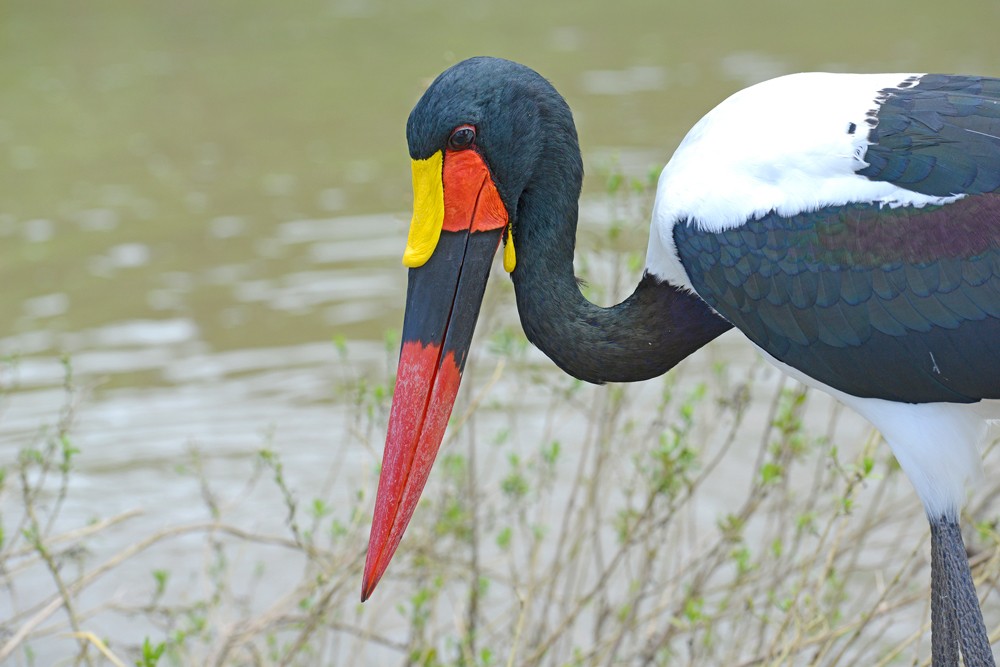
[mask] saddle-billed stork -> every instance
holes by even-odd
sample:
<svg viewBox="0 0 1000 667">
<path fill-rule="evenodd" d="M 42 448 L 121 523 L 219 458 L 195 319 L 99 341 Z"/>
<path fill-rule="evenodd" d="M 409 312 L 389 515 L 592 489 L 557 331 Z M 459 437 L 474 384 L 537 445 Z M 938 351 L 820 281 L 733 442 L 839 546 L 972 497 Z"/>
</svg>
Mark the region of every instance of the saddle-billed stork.
<svg viewBox="0 0 1000 667">
<path fill-rule="evenodd" d="M 695 124 L 659 177 L 644 275 L 630 298 L 611 308 L 598 307 L 583 298 L 572 268 L 583 167 L 571 108 L 548 81 L 527 66 L 482 56 L 457 63 L 433 81 L 409 115 L 406 133 L 412 163 L 414 212 L 402 263 L 410 267 L 401 350 L 361 595 L 368 599 L 399 544 L 429 474 L 455 400 L 493 257 L 503 243 L 503 264 L 513 280 L 521 323 L 528 338 L 568 374 L 592 383 L 637 381 L 659 376 L 732 326 L 743 332 L 768 361 L 795 378 L 832 395 L 867 418 L 881 431 L 924 504 L 931 528 L 932 656 L 935 666 L 958 665 L 960 650 L 968 666 L 995 664 L 958 524 L 967 484 L 981 470 L 979 453 L 989 421 L 1000 419 L 1000 221 L 1000 79 L 932 74 L 795 74 L 760 83 L 731 96 Z"/>
</svg>

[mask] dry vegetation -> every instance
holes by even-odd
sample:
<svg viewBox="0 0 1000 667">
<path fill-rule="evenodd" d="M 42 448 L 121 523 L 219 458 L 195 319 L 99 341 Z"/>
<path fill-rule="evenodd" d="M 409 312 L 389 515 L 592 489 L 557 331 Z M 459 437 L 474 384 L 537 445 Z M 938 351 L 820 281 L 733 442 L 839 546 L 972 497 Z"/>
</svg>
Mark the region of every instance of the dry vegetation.
<svg viewBox="0 0 1000 667">
<path fill-rule="evenodd" d="M 245 488 L 229 497 L 221 494 L 193 451 L 184 463 L 199 483 L 209 521 L 148 526 L 138 510 L 66 527 L 59 517 L 74 500 L 71 481 L 80 453 L 73 445 L 73 417 L 86 394 L 67 370 L 65 410 L 2 467 L 0 542 L 0 664 L 32 665 L 56 639 L 63 642 L 62 664 L 85 665 L 568 665 L 926 665 L 929 650 L 927 530 L 916 499 L 880 439 L 828 401 L 778 377 L 761 363 L 725 360 L 689 366 L 645 386 L 588 387 L 556 373 L 526 345 L 509 312 L 494 306 L 484 312 L 481 344 L 428 490 L 389 573 L 369 603 L 357 602 L 374 482 L 389 402 L 388 384 L 349 372 L 336 386 L 336 401 L 350 405 L 351 420 L 330 440 L 369 453 L 370 473 L 335 476 L 351 502 L 332 505 L 324 489 L 303 489 L 285 472 L 278 451 L 263 441 Z M 990 473 L 965 513 L 966 538 L 988 625 L 996 638 L 1000 609 L 995 590 L 1000 567 L 995 502 L 1000 476 Z M 619 276 L 634 275 L 636 261 L 615 251 L 630 229 L 613 225 L 585 268 L 601 301 L 620 293 Z M 283 531 L 265 531 L 232 519 L 232 508 L 259 493 L 272 499 L 273 514 L 286 516 Z M 142 572 L 128 566 L 160 551 L 179 569 L 195 564 L 198 585 L 189 585 L 170 566 Z M 616 176 L 609 185 L 618 220 L 630 215 L 633 189 Z M 120 577 L 122 585 L 111 599 L 90 594 L 100 581 Z M 29 579 L 48 583 L 28 590 L 19 582 Z M 128 545 L 107 551 L 126 534 Z"/>
</svg>

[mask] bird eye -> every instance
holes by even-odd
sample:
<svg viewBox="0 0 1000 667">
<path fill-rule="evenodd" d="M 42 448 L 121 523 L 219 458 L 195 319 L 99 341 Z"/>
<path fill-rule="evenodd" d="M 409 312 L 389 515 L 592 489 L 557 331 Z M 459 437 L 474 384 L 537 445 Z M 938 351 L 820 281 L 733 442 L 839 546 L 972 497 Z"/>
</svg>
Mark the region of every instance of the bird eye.
<svg viewBox="0 0 1000 667">
<path fill-rule="evenodd" d="M 453 131 L 448 141 L 449 148 L 453 150 L 463 150 L 469 148 L 474 142 L 476 135 L 476 131 L 474 127 L 470 125 L 461 125 Z"/>
</svg>

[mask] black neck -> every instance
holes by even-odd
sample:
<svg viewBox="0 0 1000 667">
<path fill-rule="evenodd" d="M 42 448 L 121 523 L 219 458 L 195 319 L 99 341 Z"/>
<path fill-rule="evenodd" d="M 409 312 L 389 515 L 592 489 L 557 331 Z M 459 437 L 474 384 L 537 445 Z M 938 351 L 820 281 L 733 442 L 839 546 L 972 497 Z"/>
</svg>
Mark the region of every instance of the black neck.
<svg viewBox="0 0 1000 667">
<path fill-rule="evenodd" d="M 684 290 L 645 274 L 632 295 L 618 305 L 606 308 L 590 303 L 582 294 L 573 272 L 573 259 L 578 211 L 579 184 L 583 177 L 570 167 L 568 178 L 555 169 L 543 174 L 535 173 L 531 189 L 524 192 L 518 204 L 514 236 L 517 261 L 512 275 L 521 322 L 527 337 L 562 369 L 577 378 L 593 383 L 638 381 L 661 375 L 699 348 L 730 328 L 731 324 L 717 315 L 700 299 Z"/>
</svg>

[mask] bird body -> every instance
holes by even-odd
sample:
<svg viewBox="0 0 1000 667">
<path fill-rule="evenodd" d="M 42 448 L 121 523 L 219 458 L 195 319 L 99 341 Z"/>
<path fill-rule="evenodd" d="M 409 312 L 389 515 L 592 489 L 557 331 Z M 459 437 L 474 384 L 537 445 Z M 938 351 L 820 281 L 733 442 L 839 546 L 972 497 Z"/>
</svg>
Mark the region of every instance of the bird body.
<svg viewBox="0 0 1000 667">
<path fill-rule="evenodd" d="M 662 172 L 654 205 L 646 270 L 631 297 L 606 309 L 585 300 L 572 270 L 583 167 L 572 114 L 553 86 L 527 67 L 499 59 L 474 58 L 455 65 L 437 78 L 412 111 L 407 126 L 416 200 L 404 262 L 410 269 L 401 353 L 362 593 L 367 599 L 398 546 L 436 456 L 459 384 L 493 256 L 502 243 L 525 335 L 564 371 L 589 382 L 636 381 L 660 375 L 728 329 L 739 328 L 771 363 L 802 382 L 828 392 L 869 419 L 882 432 L 924 504 L 932 528 L 932 655 L 936 665 L 957 665 L 960 649 L 968 665 L 994 663 L 957 525 L 968 482 L 977 475 L 988 421 L 1000 417 L 1000 79 L 914 74 L 798 74 L 767 81 L 737 93 L 711 111 L 692 128 Z"/>
<path fill-rule="evenodd" d="M 866 417 L 882 432 L 931 516 L 955 513 L 964 501 L 968 484 L 978 476 L 987 423 L 1000 415 L 1000 396 L 1000 81 L 974 77 L 910 74 L 846 74 L 808 73 L 780 77 L 740 91 L 711 111 L 689 132 L 661 174 L 655 200 L 646 272 L 692 291 L 747 335 L 770 362 L 800 381 L 831 394 Z M 930 139 L 948 129 L 947 141 Z"/>
</svg>

